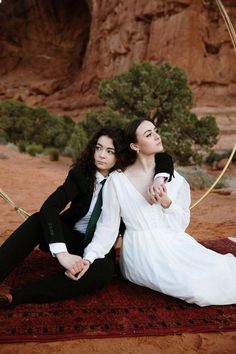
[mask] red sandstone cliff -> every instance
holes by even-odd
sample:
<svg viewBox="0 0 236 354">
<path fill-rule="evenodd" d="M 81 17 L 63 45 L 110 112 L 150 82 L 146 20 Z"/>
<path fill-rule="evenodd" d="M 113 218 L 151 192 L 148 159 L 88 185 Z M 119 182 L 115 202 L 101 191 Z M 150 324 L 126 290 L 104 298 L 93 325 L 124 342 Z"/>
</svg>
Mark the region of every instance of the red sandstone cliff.
<svg viewBox="0 0 236 354">
<path fill-rule="evenodd" d="M 235 100 L 236 94 L 236 56 L 223 20 L 213 0 L 109 0 L 46 0 L 2 0 L 0 7 L 0 99 L 13 98 L 20 99 L 30 105 L 38 104 L 47 107 L 51 112 L 68 114 L 77 119 L 86 111 L 97 108 L 101 103 L 96 92 L 100 79 L 108 78 L 129 68 L 133 63 L 148 60 L 158 63 L 167 61 L 182 68 L 187 72 L 194 95 L 194 101 L 197 113 L 203 114 L 207 111 L 216 115 L 223 134 L 228 134 L 227 147 L 235 140 L 236 132 L 235 116 L 236 112 Z M 232 0 L 223 1 L 234 25 L 236 23 L 236 3 Z"/>
</svg>

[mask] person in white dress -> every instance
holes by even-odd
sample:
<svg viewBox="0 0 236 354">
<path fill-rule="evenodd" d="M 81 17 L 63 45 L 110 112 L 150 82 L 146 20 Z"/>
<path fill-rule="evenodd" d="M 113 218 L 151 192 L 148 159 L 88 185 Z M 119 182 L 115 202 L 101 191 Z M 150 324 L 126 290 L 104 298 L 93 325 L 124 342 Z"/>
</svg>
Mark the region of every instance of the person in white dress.
<svg viewBox="0 0 236 354">
<path fill-rule="evenodd" d="M 231 254 L 222 255 L 206 248 L 185 232 L 190 220 L 190 191 L 189 184 L 180 174 L 175 171 L 175 176 L 170 183 L 160 186 L 156 198 L 158 203 L 150 204 L 148 200 L 147 190 L 153 177 L 155 164 L 154 155 L 163 150 L 161 139 L 151 121 L 144 119 L 138 119 L 130 122 L 126 128 L 127 142 L 130 154 L 127 158 L 127 165 L 123 171 L 114 171 L 108 179 L 103 192 L 103 209 L 92 241 L 85 249 L 83 257 L 91 263 L 98 258 L 103 258 L 109 251 L 116 240 L 118 233 L 120 217 L 122 217 L 126 227 L 121 250 L 120 264 L 121 272 L 125 278 L 134 283 L 183 300 L 189 303 L 194 303 L 200 306 L 236 304 L 236 258 Z M 80 278 L 85 273 L 89 265 L 80 272 Z"/>
</svg>

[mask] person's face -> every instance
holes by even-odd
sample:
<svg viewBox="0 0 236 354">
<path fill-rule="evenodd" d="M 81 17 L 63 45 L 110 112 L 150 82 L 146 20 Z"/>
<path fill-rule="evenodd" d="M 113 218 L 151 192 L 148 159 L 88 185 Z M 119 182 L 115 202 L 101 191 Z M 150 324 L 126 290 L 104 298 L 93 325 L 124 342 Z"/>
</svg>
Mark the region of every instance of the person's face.
<svg viewBox="0 0 236 354">
<path fill-rule="evenodd" d="M 143 121 L 138 127 L 136 131 L 137 143 L 133 144 L 133 148 L 138 152 L 147 155 L 155 154 L 163 151 L 163 148 L 160 136 L 157 132 L 157 129 L 152 122 L 148 121 Z"/>
<path fill-rule="evenodd" d="M 109 174 L 110 171 L 114 166 L 116 162 L 115 148 L 113 142 L 113 140 L 107 136 L 100 136 L 98 140 L 95 148 L 94 157 L 95 165 L 97 169 L 101 174 L 105 176 Z"/>
</svg>

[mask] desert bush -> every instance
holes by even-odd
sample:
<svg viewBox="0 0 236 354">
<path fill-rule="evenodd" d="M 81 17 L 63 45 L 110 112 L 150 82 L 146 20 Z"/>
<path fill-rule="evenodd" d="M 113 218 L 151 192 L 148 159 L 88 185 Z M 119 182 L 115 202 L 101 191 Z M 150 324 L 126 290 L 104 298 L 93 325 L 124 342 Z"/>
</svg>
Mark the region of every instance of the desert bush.
<svg viewBox="0 0 236 354">
<path fill-rule="evenodd" d="M 145 62 L 145 63 L 133 65 L 128 72 L 117 75 L 111 80 L 102 80 L 99 87 L 99 95 L 113 111 L 117 111 L 129 119 L 133 119 L 137 117 L 142 117 L 152 118 L 160 128 L 160 132 L 165 146 L 169 153 L 173 156 L 175 160 L 181 164 L 187 164 L 200 163 L 204 154 L 217 142 L 217 138 L 219 131 L 214 117 L 208 116 L 198 119 L 196 115 L 190 111 L 192 107 L 192 93 L 187 83 L 187 75 L 177 67 L 173 67 L 168 64 L 158 65 Z"/>
<path fill-rule="evenodd" d="M 0 145 L 6 145 L 7 143 L 7 139 L 6 135 L 2 132 L 0 132 Z"/>
<path fill-rule="evenodd" d="M 27 146 L 25 142 L 21 141 L 20 140 L 17 144 L 17 146 L 20 152 L 26 152 L 26 146 Z"/>
<path fill-rule="evenodd" d="M 75 161 L 80 155 L 87 143 L 88 139 L 87 135 L 83 127 L 80 123 L 77 123 L 72 134 L 70 141 L 70 145 L 72 153 L 72 159 Z"/>
<path fill-rule="evenodd" d="M 50 116 L 50 120 L 49 118 L 45 123 L 44 129 L 40 137 L 38 138 L 44 142 L 44 146 L 47 147 L 55 147 L 59 149 L 59 150 L 63 150 L 66 145 L 67 145 L 73 131 L 75 123 L 72 120 L 72 119 L 66 116 L 60 117 L 61 118 L 54 116 Z"/>
<path fill-rule="evenodd" d="M 44 151 L 45 154 L 49 156 L 50 161 L 57 161 L 59 160 L 59 156 L 60 154 L 59 149 L 58 149 L 54 147 L 48 147 L 50 148 L 46 148 Z"/>
<path fill-rule="evenodd" d="M 0 102 L 0 134 L 5 134 L 7 140 L 21 147 L 21 150 L 28 145 L 32 144 L 41 145 L 44 147 L 55 147 L 59 149 L 63 149 L 66 146 L 71 135 L 75 124 L 71 118 L 67 116 L 59 117 L 51 115 L 47 112 L 47 110 L 41 107 L 31 108 L 21 102 L 12 100 L 8 100 Z"/>
<path fill-rule="evenodd" d="M 41 154 L 43 151 L 43 147 L 42 145 L 34 144 L 30 144 L 25 147 L 25 151 L 30 155 L 32 156 L 36 156 L 37 154 Z"/>
<path fill-rule="evenodd" d="M 29 137 L 33 129 L 33 125 L 30 120 L 30 108 L 26 107 L 23 103 L 17 101 L 11 100 L 5 101 L 0 101 L 0 132 L 5 134 L 7 141 L 17 144 L 18 141 L 24 141 L 29 143 Z"/>
</svg>

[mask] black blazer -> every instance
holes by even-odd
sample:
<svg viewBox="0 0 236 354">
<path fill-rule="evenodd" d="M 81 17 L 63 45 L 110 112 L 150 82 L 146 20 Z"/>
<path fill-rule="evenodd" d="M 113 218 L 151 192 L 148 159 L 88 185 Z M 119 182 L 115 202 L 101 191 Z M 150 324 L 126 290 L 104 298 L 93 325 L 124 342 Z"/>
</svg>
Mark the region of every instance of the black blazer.
<svg viewBox="0 0 236 354">
<path fill-rule="evenodd" d="M 45 238 L 48 243 L 61 242 L 65 242 L 64 239 L 62 223 L 64 223 L 73 229 L 74 224 L 86 215 L 89 209 L 93 193 L 89 188 L 88 183 L 85 178 L 85 177 L 78 167 L 75 167 L 70 170 L 64 183 L 56 189 L 56 191 L 51 194 L 43 204 L 40 210 L 40 218 L 44 233 Z M 169 182 L 173 175 L 173 162 L 171 156 L 166 153 L 160 153 L 156 155 L 156 165 L 155 174 L 163 172 L 169 173 L 170 177 Z M 64 210 L 69 203 L 70 203 L 69 207 L 65 210 Z"/>
</svg>

